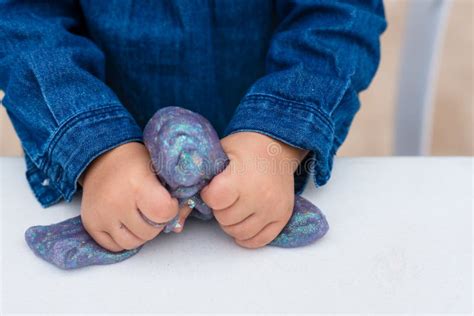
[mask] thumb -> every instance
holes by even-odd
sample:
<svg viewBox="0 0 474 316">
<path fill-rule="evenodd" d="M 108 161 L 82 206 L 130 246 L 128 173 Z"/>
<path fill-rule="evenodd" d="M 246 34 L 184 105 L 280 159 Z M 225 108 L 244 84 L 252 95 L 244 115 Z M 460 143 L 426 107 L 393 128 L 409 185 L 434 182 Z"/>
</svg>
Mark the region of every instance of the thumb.
<svg viewBox="0 0 474 316">
<path fill-rule="evenodd" d="M 239 196 L 239 191 L 237 185 L 236 176 L 232 172 L 229 164 L 225 170 L 213 178 L 209 184 L 201 190 L 200 194 L 203 201 L 210 207 L 215 210 L 220 210 L 225 209 L 231 206 L 238 200 Z"/>
<path fill-rule="evenodd" d="M 149 219 L 157 223 L 164 223 L 169 221 L 176 217 L 179 208 L 177 199 L 171 197 L 169 193 L 154 176 L 144 178 L 137 195 L 136 204 L 138 209 Z"/>
</svg>

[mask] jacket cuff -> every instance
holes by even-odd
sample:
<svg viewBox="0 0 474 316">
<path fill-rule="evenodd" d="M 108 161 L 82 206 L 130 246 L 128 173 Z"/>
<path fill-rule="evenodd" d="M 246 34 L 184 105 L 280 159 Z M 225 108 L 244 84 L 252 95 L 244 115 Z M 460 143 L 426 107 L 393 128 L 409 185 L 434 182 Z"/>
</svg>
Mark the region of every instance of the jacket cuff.
<svg viewBox="0 0 474 316">
<path fill-rule="evenodd" d="M 264 134 L 292 146 L 310 151 L 307 157 L 303 160 L 295 174 L 295 191 L 301 194 L 309 174 L 314 174 L 314 180 L 317 186 L 323 185 L 329 180 L 334 154 L 334 126 L 328 115 L 315 107 L 269 95 L 248 95 L 242 100 L 225 132 L 226 135 L 238 132 L 251 131 Z"/>
<path fill-rule="evenodd" d="M 46 153 L 39 166 L 35 165 L 27 156 L 27 170 L 26 175 L 30 185 L 36 197 L 43 207 L 47 207 L 63 199 L 70 201 L 77 190 L 77 182 L 81 174 L 94 159 L 103 153 L 125 143 L 135 141 L 142 141 L 142 131 L 128 112 L 121 105 L 102 108 L 77 115 L 60 127 L 51 140 Z"/>
</svg>

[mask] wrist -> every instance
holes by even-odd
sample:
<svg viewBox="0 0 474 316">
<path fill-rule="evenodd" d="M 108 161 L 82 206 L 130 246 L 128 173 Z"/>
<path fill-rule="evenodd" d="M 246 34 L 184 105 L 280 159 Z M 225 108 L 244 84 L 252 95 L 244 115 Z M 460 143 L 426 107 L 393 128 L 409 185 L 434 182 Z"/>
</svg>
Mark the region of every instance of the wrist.
<svg viewBox="0 0 474 316">
<path fill-rule="evenodd" d="M 268 161 L 271 165 L 275 166 L 274 162 L 277 162 L 276 166 L 280 166 L 292 174 L 310 151 L 300 148 L 294 147 L 284 142 L 261 133 L 255 132 L 238 132 L 228 136 L 222 140 L 222 143 L 224 150 L 230 158 L 245 155 L 248 157 L 252 157 L 259 158 L 259 162 Z"/>
<path fill-rule="evenodd" d="M 272 138 L 271 138 L 274 143 L 281 147 L 282 157 L 284 159 L 288 159 L 297 161 L 299 163 L 303 161 L 303 160 L 309 152 L 308 150 L 303 149 L 295 147 L 292 146 L 286 143 L 276 139 Z"/>
<path fill-rule="evenodd" d="M 141 151 L 146 150 L 143 144 L 139 142 L 130 142 L 118 146 L 111 149 L 103 153 L 92 161 L 89 165 L 84 171 L 81 175 L 78 181 L 81 186 L 84 186 L 90 176 L 94 174 L 98 171 L 112 165 L 118 166 L 127 156 L 132 155 Z"/>
<path fill-rule="evenodd" d="M 289 172 L 292 176 L 300 164 L 305 158 L 309 151 L 301 148 L 294 147 L 286 143 L 276 139 L 270 137 L 271 141 L 267 146 L 267 150 L 269 155 L 274 155 L 278 162 L 279 169 L 276 171 L 287 173 L 285 172 Z"/>
</svg>

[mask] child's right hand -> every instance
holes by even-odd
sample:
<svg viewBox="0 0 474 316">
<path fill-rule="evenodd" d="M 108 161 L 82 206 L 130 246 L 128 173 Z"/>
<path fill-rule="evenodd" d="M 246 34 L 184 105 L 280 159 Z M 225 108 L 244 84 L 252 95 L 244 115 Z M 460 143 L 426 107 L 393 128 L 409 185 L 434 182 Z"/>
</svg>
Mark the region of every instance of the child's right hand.
<svg viewBox="0 0 474 316">
<path fill-rule="evenodd" d="M 148 219 L 158 223 L 168 222 L 178 214 L 178 201 L 170 196 L 168 192 L 157 179 L 150 165 L 150 156 L 144 145 L 137 142 L 133 142 L 122 145 L 103 154 L 92 162 L 83 175 L 83 192 L 81 210 L 81 215 L 84 226 L 88 233 L 103 247 L 111 251 L 120 251 L 124 249 L 133 249 L 156 237 L 163 228 L 155 228 L 145 222 L 139 213 L 139 209 Z M 185 209 L 183 217 L 189 214 Z"/>
</svg>

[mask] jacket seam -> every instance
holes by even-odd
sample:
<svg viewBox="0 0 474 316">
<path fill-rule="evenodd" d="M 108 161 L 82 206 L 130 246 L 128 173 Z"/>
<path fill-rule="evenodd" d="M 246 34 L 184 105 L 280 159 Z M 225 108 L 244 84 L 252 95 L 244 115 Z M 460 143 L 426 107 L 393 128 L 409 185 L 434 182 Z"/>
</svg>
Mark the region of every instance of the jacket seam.
<svg viewBox="0 0 474 316">
<path fill-rule="evenodd" d="M 34 61 L 34 57 L 33 59 L 30 52 L 25 59 L 26 64 L 31 67 L 34 77 L 43 98 L 44 102 L 55 122 L 57 126 L 61 125 L 50 105 L 50 103 L 46 95 L 44 90 L 44 86 L 41 83 L 41 79 L 38 73 L 39 73 L 35 62 Z"/>
<path fill-rule="evenodd" d="M 64 121 L 46 142 L 50 143 L 44 153 L 39 156 L 44 158 L 39 164 L 39 169 L 44 170 L 49 166 L 50 160 L 50 156 L 57 144 L 61 138 L 68 130 L 67 126 L 74 126 L 78 121 L 96 116 L 99 120 L 99 118 L 105 118 L 110 115 L 115 111 L 121 109 L 121 105 L 114 105 L 110 106 L 102 107 L 101 108 L 79 112 Z M 126 117 L 127 115 L 122 114 L 118 114 L 117 117 Z M 97 116 L 97 111 L 99 113 Z"/>
<path fill-rule="evenodd" d="M 315 115 L 324 122 L 331 131 L 332 134 L 334 134 L 334 128 L 333 124 L 328 115 L 327 115 L 322 111 L 313 105 L 307 103 L 303 103 L 289 100 L 277 97 L 272 95 L 258 94 L 252 94 L 244 98 L 242 102 L 243 104 L 247 103 L 258 104 L 254 101 L 268 101 L 274 104 L 280 105 L 284 105 L 310 113 Z M 312 121 L 304 119 L 309 122 Z"/>
</svg>

